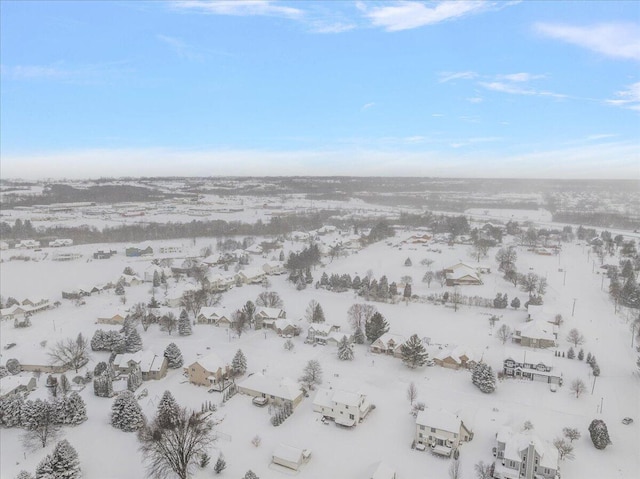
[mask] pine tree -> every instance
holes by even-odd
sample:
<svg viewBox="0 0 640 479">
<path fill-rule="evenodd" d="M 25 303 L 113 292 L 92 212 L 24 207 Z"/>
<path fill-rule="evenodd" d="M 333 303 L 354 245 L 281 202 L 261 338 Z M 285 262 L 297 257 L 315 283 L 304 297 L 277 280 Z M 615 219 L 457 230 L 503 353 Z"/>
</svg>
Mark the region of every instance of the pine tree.
<svg viewBox="0 0 640 479">
<path fill-rule="evenodd" d="M 171 392 L 167 390 L 164 393 L 158 405 L 156 419 L 159 427 L 166 429 L 174 427 L 178 424 L 180 411 L 180 407 Z"/>
<path fill-rule="evenodd" d="M 320 304 L 319 303 L 315 305 L 315 306 L 312 317 L 312 322 L 315 323 L 324 323 L 325 321 L 325 316 L 322 308 Z"/>
<path fill-rule="evenodd" d="M 573 348 L 574 347 L 570 347 L 567 353 L 567 358 L 570 359 L 574 359 L 575 357 L 575 352 Z"/>
<path fill-rule="evenodd" d="M 143 347 L 142 340 L 135 326 L 125 337 L 125 351 L 128 353 L 134 353 L 142 350 Z"/>
<path fill-rule="evenodd" d="M 131 369 L 128 376 L 127 381 L 127 389 L 132 392 L 138 389 L 143 382 L 141 369 L 139 365 L 135 364 Z"/>
<path fill-rule="evenodd" d="M 220 455 L 214 466 L 214 470 L 216 474 L 220 474 L 226 467 L 226 462 L 222 454 L 220 454 Z"/>
<path fill-rule="evenodd" d="M 366 339 L 363 331 L 361 327 L 359 326 L 355 329 L 354 336 L 354 342 L 357 344 L 364 344 Z"/>
<path fill-rule="evenodd" d="M 584 358 L 584 350 L 581 348 L 579 352 L 577 357 L 578 359 L 578 360 L 582 361 Z"/>
<path fill-rule="evenodd" d="M 64 399 L 65 424 L 73 425 L 77 425 L 87 420 L 86 404 L 80 395 L 74 390 L 69 396 Z"/>
<path fill-rule="evenodd" d="M 53 478 L 68 479 L 78 479 L 82 477 L 79 459 L 76 451 L 66 439 L 57 443 L 51 455 L 51 466 L 53 474 Z"/>
<path fill-rule="evenodd" d="M 152 280 L 153 287 L 159 287 L 161 283 L 160 275 L 159 274 L 157 270 L 155 270 L 153 274 L 153 282 Z"/>
<path fill-rule="evenodd" d="M 17 479 L 34 479 L 34 476 L 30 473 L 27 471 L 23 470 L 19 472 L 19 474 L 14 478 Z"/>
<path fill-rule="evenodd" d="M 182 310 L 182 311 L 179 317 L 178 324 L 178 329 L 179 335 L 183 336 L 192 335 L 192 329 L 191 324 L 186 310 Z"/>
<path fill-rule="evenodd" d="M 484 393 L 490 393 L 494 391 L 496 387 L 496 379 L 492 369 L 490 366 L 484 363 L 478 363 L 476 367 L 473 369 L 472 378 L 472 383 L 477 387 Z"/>
<path fill-rule="evenodd" d="M 259 478 L 255 473 L 250 470 L 248 470 L 245 474 L 243 478 L 244 479 L 259 479 Z"/>
<path fill-rule="evenodd" d="M 595 362 L 593 362 L 592 367 L 592 373 L 594 377 L 596 377 L 600 376 L 600 370 L 599 365 Z"/>
<path fill-rule="evenodd" d="M 99 397 L 111 397 L 113 394 L 113 389 L 112 380 L 108 372 L 106 371 L 100 375 L 94 378 L 94 394 Z"/>
<path fill-rule="evenodd" d="M 323 272 L 321 276 L 320 283 L 321 286 L 328 286 L 329 284 L 329 278 L 326 272 Z"/>
<path fill-rule="evenodd" d="M 103 373 L 107 368 L 107 363 L 103 361 L 102 361 L 98 363 L 97 363 L 93 371 L 94 377 L 96 377 Z"/>
<path fill-rule="evenodd" d="M 428 354 L 417 334 L 413 334 L 401 347 L 402 360 L 406 365 L 412 369 L 424 365 L 428 358 Z"/>
<path fill-rule="evenodd" d="M 412 262 L 410 258 L 411 257 L 407 257 L 407 258 L 404 263 L 404 266 L 412 266 Z"/>
<path fill-rule="evenodd" d="M 10 395 L 0 399 L 0 423 L 4 427 L 10 428 L 11 427 L 19 427 L 21 424 L 21 412 L 24 406 L 24 399 L 22 395 L 14 394 L 15 395 Z"/>
<path fill-rule="evenodd" d="M 132 392 L 128 391 L 124 391 L 114 400 L 111 412 L 111 423 L 114 427 L 122 430 L 126 432 L 132 432 L 138 430 L 143 426 L 145 421 L 141 409 Z"/>
<path fill-rule="evenodd" d="M 164 352 L 164 356 L 168 362 L 168 367 L 174 369 L 179 368 L 183 365 L 184 361 L 180 350 L 175 343 L 170 343 L 166 348 Z"/>
<path fill-rule="evenodd" d="M 369 321 L 365 322 L 365 330 L 366 338 L 371 342 L 375 341 L 384 334 L 389 331 L 389 326 L 384 317 L 378 312 L 375 312 L 372 316 Z"/>
<path fill-rule="evenodd" d="M 589 351 L 589 353 L 587 353 L 586 362 L 587 364 L 591 364 L 592 360 L 592 355 Z"/>
<path fill-rule="evenodd" d="M 640 289 L 634 277 L 632 276 L 627 278 L 622 289 L 620 293 L 620 301 L 622 305 L 631 308 L 640 308 Z"/>
<path fill-rule="evenodd" d="M 519 308 L 521 304 L 519 299 L 518 297 L 514 297 L 514 298 L 511 302 L 511 307 L 515 309 L 517 309 Z"/>
<path fill-rule="evenodd" d="M 353 350 L 349 341 L 346 335 L 343 336 L 338 345 L 338 358 L 341 360 L 353 360 L 354 356 Z"/>
<path fill-rule="evenodd" d="M 231 367 L 233 374 L 237 376 L 245 373 L 247 368 L 247 362 L 246 358 L 241 349 L 238 349 L 232 361 Z"/>
<path fill-rule="evenodd" d="M 404 289 L 403 296 L 407 300 L 411 298 L 412 294 L 412 288 L 410 283 L 406 284 Z"/>
<path fill-rule="evenodd" d="M 36 469 L 35 475 L 36 479 L 56 479 L 58 478 L 54 475 L 52 455 L 46 455 L 41 461 L 38 465 Z"/>
<path fill-rule="evenodd" d="M 608 434 L 608 430 L 606 425 L 604 421 L 598 419 L 594 419 L 591 423 L 589 427 L 589 432 L 593 443 L 596 449 L 604 449 L 612 443 Z"/>
</svg>

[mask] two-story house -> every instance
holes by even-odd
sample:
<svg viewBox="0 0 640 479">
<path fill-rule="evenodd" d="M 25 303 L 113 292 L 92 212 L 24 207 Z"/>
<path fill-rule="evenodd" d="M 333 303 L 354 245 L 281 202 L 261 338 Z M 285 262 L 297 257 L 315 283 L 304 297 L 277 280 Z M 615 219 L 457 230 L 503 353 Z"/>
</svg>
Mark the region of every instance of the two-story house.
<svg viewBox="0 0 640 479">
<path fill-rule="evenodd" d="M 512 349 L 507 350 L 503 365 L 503 372 L 505 376 L 510 378 L 525 379 L 561 385 L 563 384 L 562 374 L 554 371 L 553 356 L 549 353 L 544 353 L 537 351 Z"/>
<path fill-rule="evenodd" d="M 473 437 L 473 433 L 469 430 L 458 416 L 450 412 L 443 410 L 428 408 L 419 412 L 416 418 L 415 441 L 417 449 L 419 445 L 430 448 L 430 451 L 436 454 L 449 457 L 457 450 L 461 443 L 470 441 Z"/>
<path fill-rule="evenodd" d="M 541 439 L 532 431 L 516 433 L 509 427 L 505 426 L 499 430 L 496 436 L 496 445 L 493 449 L 493 454 L 496 458 L 494 474 L 493 478 L 500 479 L 554 479 L 559 478 L 558 451 L 553 445 Z"/>
<path fill-rule="evenodd" d="M 327 344 L 332 337 L 332 335 L 340 330 L 340 326 L 324 323 L 314 323 L 309 326 L 307 333 L 307 337 L 305 342 L 311 344 L 319 344 L 323 345 Z M 340 334 L 340 339 L 342 336 Z"/>
<path fill-rule="evenodd" d="M 367 399 L 366 395 L 360 393 L 334 389 L 324 388 L 320 388 L 315 397 L 313 403 L 313 410 L 320 413 L 325 417 L 331 418 L 339 425 L 350 427 L 355 425 L 362 421 L 371 409 L 371 405 Z"/>
<path fill-rule="evenodd" d="M 221 359 L 215 352 L 199 358 L 184 369 L 188 377 L 190 383 L 203 386 L 222 391 L 228 385 L 227 381 L 231 375 L 231 370 L 229 364 Z"/>
<path fill-rule="evenodd" d="M 396 357 L 401 357 L 401 346 L 406 342 L 406 338 L 401 335 L 389 333 L 385 333 L 379 338 L 371 344 L 370 351 L 374 353 L 392 355 Z"/>
</svg>

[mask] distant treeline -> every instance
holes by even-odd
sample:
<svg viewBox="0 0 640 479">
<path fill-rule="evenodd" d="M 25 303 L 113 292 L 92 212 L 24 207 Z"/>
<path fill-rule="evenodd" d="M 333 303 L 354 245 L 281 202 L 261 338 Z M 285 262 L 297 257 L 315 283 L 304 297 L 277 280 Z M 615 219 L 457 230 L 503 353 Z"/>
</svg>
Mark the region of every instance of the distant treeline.
<svg viewBox="0 0 640 479">
<path fill-rule="evenodd" d="M 614 213 L 596 212 L 558 211 L 553 214 L 553 221 L 560 223 L 568 223 L 588 225 L 596 227 L 615 228 L 633 230 L 640 228 L 640 219 Z"/>
</svg>

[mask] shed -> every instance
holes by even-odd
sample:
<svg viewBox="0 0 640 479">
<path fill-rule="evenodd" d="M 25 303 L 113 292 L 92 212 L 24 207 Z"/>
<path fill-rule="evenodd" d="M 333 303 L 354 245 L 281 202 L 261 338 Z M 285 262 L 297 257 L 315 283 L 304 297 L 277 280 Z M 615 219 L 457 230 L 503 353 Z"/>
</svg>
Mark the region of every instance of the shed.
<svg viewBox="0 0 640 479">
<path fill-rule="evenodd" d="M 311 451 L 307 449 L 301 449 L 291 446 L 283 444 L 279 444 L 272 455 L 272 462 L 290 469 L 297 471 L 304 462 L 308 461 L 311 455 Z"/>
</svg>

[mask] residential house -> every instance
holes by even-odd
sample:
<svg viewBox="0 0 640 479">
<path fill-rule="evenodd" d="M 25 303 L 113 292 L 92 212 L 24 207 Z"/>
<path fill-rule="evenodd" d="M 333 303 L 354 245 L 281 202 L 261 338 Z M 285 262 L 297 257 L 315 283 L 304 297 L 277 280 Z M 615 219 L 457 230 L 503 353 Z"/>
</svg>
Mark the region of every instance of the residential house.
<svg viewBox="0 0 640 479">
<path fill-rule="evenodd" d="M 280 275 L 285 273 L 286 271 L 282 263 L 271 261 L 272 262 L 267 262 L 263 264 L 262 268 L 267 275 Z"/>
<path fill-rule="evenodd" d="M 235 285 L 235 278 L 228 276 L 224 276 L 218 273 L 213 273 L 207 275 L 208 287 L 210 290 L 217 291 L 221 292 L 226 291 L 231 288 Z"/>
<path fill-rule="evenodd" d="M 36 388 L 36 381 L 35 377 L 29 377 L 14 375 L 11 375 L 0 378 L 0 398 L 4 398 L 8 396 L 25 392 L 30 392 Z"/>
<path fill-rule="evenodd" d="M 126 248 L 125 253 L 126 257 L 133 257 L 148 256 L 153 255 L 153 248 L 149 245 L 143 245 L 139 246 L 134 246 Z"/>
<path fill-rule="evenodd" d="M 386 463 L 382 461 L 373 466 L 371 469 L 371 473 L 367 476 L 370 479 L 397 479 L 396 469 Z"/>
<path fill-rule="evenodd" d="M 239 271 L 236 275 L 236 280 L 241 282 L 244 284 L 256 284 L 260 283 L 265 279 L 266 275 L 265 271 L 261 268 L 249 268 Z"/>
<path fill-rule="evenodd" d="M 130 373 L 134 365 L 138 365 L 142 373 L 142 380 L 156 380 L 161 379 L 167 374 L 167 359 L 156 354 L 149 350 L 145 350 L 132 353 L 117 354 L 113 361 L 114 372 L 123 373 Z"/>
<path fill-rule="evenodd" d="M 429 448 L 433 453 L 449 457 L 459 448 L 462 443 L 470 441 L 473 437 L 473 433 L 469 430 L 458 416 L 450 412 L 440 409 L 426 408 L 418 413 L 416 420 L 415 442 Z"/>
<path fill-rule="evenodd" d="M 493 478 L 498 479 L 559 479 L 558 451 L 552 444 L 539 438 L 533 430 L 516 433 L 509 427 L 505 426 L 500 429 L 496 435 L 496 444 L 493 448 L 493 454 L 496 458 Z"/>
<path fill-rule="evenodd" d="M 48 243 L 49 247 L 57 247 L 72 246 L 73 244 L 73 240 L 71 239 L 58 239 L 51 241 Z"/>
<path fill-rule="evenodd" d="M 557 326 L 559 325 L 558 320 L 559 314 L 554 314 L 547 311 L 546 310 L 544 305 L 535 305 L 529 304 L 527 307 L 527 321 L 543 321 Z"/>
<path fill-rule="evenodd" d="M 458 263 L 454 265 L 444 269 L 446 276 L 446 282 L 447 286 L 466 285 L 478 285 L 483 284 L 477 271 L 477 269 L 464 263 Z"/>
<path fill-rule="evenodd" d="M 261 307 L 256 310 L 254 315 L 255 329 L 262 329 L 263 327 L 273 329 L 273 326 L 276 320 L 281 319 L 286 319 L 286 313 L 283 309 L 277 308 L 273 308 Z"/>
<path fill-rule="evenodd" d="M 116 250 L 103 251 L 105 250 L 97 250 L 99 251 L 93 253 L 93 259 L 109 259 L 118 252 L 114 251 Z"/>
<path fill-rule="evenodd" d="M 8 245 L 10 244 L 4 241 L 0 241 L 0 250 L 8 250 L 10 246 Z"/>
<path fill-rule="evenodd" d="M 150 264 L 144 271 L 143 278 L 144 276 L 144 282 L 153 282 L 155 274 L 156 272 L 158 275 L 160 278 L 164 272 L 165 277 L 171 277 L 171 272 L 170 268 L 164 268 L 158 265 Z"/>
<path fill-rule="evenodd" d="M 307 449 L 301 449 L 291 446 L 283 444 L 279 444 L 274 451 L 272 455 L 272 463 L 282 466 L 295 471 L 298 471 L 302 465 L 310 459 L 311 455 L 311 451 Z"/>
<path fill-rule="evenodd" d="M 533 381 L 539 381 L 554 384 L 562 385 L 563 381 L 562 374 L 553 371 L 554 368 L 553 357 L 550 353 L 544 353 L 537 351 L 512 349 L 508 350 L 503 363 L 503 372 L 506 377 L 520 379 L 527 379 Z"/>
<path fill-rule="evenodd" d="M 119 281 L 122 281 L 125 286 L 136 286 L 144 283 L 143 279 L 136 275 L 134 275 L 122 274 L 119 279 Z"/>
<path fill-rule="evenodd" d="M 557 345 L 556 341 L 557 337 L 557 327 L 544 320 L 536 320 L 523 323 L 517 326 L 512 337 L 512 341 L 526 347 L 541 348 L 555 347 Z"/>
<path fill-rule="evenodd" d="M 400 335 L 387 332 L 371 344 L 370 351 L 374 353 L 392 355 L 396 357 L 401 357 L 401 346 L 406 342 L 406 338 Z"/>
<path fill-rule="evenodd" d="M 263 249 L 261 245 L 256 243 L 243 250 L 246 254 L 247 253 L 254 255 L 262 255 L 263 253 Z"/>
<path fill-rule="evenodd" d="M 323 226 L 316 231 L 320 235 L 324 235 L 334 233 L 338 230 L 337 229 L 336 227 L 332 225 L 325 225 Z"/>
<path fill-rule="evenodd" d="M 9 307 L 0 309 L 0 318 L 4 320 L 12 320 L 24 318 L 25 315 L 29 312 L 29 308 L 19 305 L 15 304 Z"/>
<path fill-rule="evenodd" d="M 162 254 L 169 254 L 182 253 L 183 251 L 183 247 L 178 245 L 172 245 L 168 246 L 162 246 L 158 248 L 159 253 Z"/>
<path fill-rule="evenodd" d="M 213 254 L 208 256 L 201 260 L 201 263 L 209 267 L 217 265 L 222 264 L 225 262 L 225 256 L 220 253 L 216 253 L 218 254 Z"/>
<path fill-rule="evenodd" d="M 201 357 L 184 369 L 188 376 L 190 383 L 202 386 L 210 387 L 219 390 L 223 390 L 228 386 L 227 381 L 231 375 L 231 370 L 229 364 L 221 359 L 215 352 L 208 355 Z"/>
<path fill-rule="evenodd" d="M 293 409 L 303 400 L 303 392 L 299 384 L 290 378 L 277 378 L 263 375 L 259 373 L 249 375 L 245 380 L 237 384 L 237 388 L 238 392 L 254 397 L 260 397 L 268 399 L 269 403 L 281 406 L 285 404 L 290 404 Z"/>
<path fill-rule="evenodd" d="M 211 324 L 216 326 L 228 328 L 232 325 L 232 321 L 229 314 L 225 310 L 221 308 L 211 307 L 202 307 L 196 319 L 199 324 Z"/>
<path fill-rule="evenodd" d="M 313 410 L 320 413 L 325 417 L 333 419 L 339 425 L 350 427 L 356 425 L 363 420 L 371 409 L 371 405 L 364 394 L 360 393 L 328 388 L 320 388 L 317 393 L 313 401 Z"/>
<path fill-rule="evenodd" d="M 280 336 L 298 336 L 300 333 L 300 328 L 292 323 L 286 319 L 276 319 L 272 324 L 272 329 Z"/>
<path fill-rule="evenodd" d="M 31 249 L 40 248 L 41 244 L 40 245 L 40 241 L 28 239 L 27 240 L 23 240 L 18 243 L 15 247 L 17 248 L 24 249 Z"/>
<path fill-rule="evenodd" d="M 307 337 L 305 342 L 311 344 L 327 344 L 330 338 L 332 333 L 340 331 L 340 326 L 324 323 L 312 323 L 309 327 L 307 331 Z"/>
<path fill-rule="evenodd" d="M 97 324 L 111 324 L 120 325 L 124 323 L 124 321 L 128 315 L 128 313 L 119 310 L 114 312 L 105 314 L 97 318 Z"/>
<path fill-rule="evenodd" d="M 452 349 L 447 348 L 440 351 L 434 358 L 434 362 L 439 366 L 456 370 L 461 368 L 468 369 L 472 369 L 479 361 L 478 355 L 469 349 L 464 347 L 456 347 Z"/>
<path fill-rule="evenodd" d="M 177 287 L 171 289 L 166 296 L 164 302 L 165 305 L 172 308 L 176 308 L 181 306 L 183 295 L 188 291 L 194 291 L 199 288 L 194 284 L 189 282 L 180 282 Z"/>
</svg>

